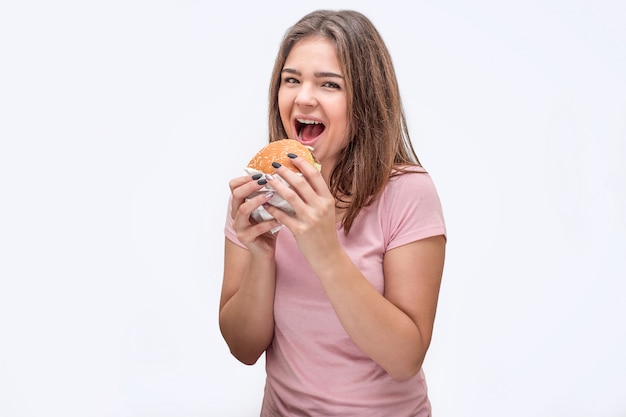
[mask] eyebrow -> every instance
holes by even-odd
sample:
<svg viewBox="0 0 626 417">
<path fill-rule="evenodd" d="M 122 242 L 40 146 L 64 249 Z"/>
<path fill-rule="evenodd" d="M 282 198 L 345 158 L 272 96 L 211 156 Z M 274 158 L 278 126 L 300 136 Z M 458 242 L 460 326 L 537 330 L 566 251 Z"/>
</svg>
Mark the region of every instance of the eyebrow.
<svg viewBox="0 0 626 417">
<path fill-rule="evenodd" d="M 321 72 L 316 72 L 315 71 L 314 76 L 318 78 L 324 78 L 328 77 L 335 78 L 339 78 L 343 79 L 343 76 L 339 74 L 332 72 L 327 71 L 323 71 Z M 283 73 L 287 73 L 294 74 L 300 76 L 302 75 L 301 72 L 295 69 L 288 68 L 284 68 L 281 72 Z"/>
</svg>

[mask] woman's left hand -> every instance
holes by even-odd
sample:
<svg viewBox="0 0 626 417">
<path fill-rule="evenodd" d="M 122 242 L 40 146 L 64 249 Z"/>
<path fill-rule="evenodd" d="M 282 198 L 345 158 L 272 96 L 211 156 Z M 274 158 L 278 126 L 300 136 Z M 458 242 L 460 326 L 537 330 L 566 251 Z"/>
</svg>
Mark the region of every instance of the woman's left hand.
<svg viewBox="0 0 626 417">
<path fill-rule="evenodd" d="M 300 156 L 292 159 L 295 166 L 301 171 L 303 175 L 298 174 L 283 166 L 276 168 L 276 173 L 282 177 L 292 188 L 281 182 L 278 178 L 265 176 L 272 188 L 285 200 L 290 204 L 296 214 L 292 216 L 277 208 L 272 206 L 265 208 L 279 222 L 290 230 L 304 255 L 311 264 L 324 258 L 324 254 L 333 249 L 339 247 L 336 224 L 335 200 L 320 172 Z"/>
</svg>

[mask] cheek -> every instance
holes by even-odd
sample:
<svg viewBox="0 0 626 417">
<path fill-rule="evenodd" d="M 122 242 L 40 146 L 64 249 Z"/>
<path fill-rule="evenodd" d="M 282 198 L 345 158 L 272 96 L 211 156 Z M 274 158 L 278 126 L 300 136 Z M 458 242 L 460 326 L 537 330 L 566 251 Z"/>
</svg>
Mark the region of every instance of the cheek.
<svg viewBox="0 0 626 417">
<path fill-rule="evenodd" d="M 278 93 L 277 95 L 279 108 L 282 112 L 291 105 L 292 99 L 289 89 L 281 88 L 279 88 Z"/>
<path fill-rule="evenodd" d="M 347 106 L 345 102 L 337 102 L 333 107 L 332 115 L 333 114 L 335 115 L 334 119 L 334 123 L 338 126 L 342 126 L 344 128 L 341 130 L 348 130 L 349 126 L 349 117 L 347 111 Z"/>
</svg>

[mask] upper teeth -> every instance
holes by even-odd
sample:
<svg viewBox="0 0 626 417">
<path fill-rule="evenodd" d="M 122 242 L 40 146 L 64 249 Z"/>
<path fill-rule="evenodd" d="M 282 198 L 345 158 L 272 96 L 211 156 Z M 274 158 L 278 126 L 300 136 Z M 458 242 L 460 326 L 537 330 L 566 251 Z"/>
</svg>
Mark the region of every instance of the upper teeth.
<svg viewBox="0 0 626 417">
<path fill-rule="evenodd" d="M 297 119 L 298 121 L 299 122 L 303 124 L 321 124 L 321 122 L 316 121 L 312 120 L 302 119 Z"/>
</svg>

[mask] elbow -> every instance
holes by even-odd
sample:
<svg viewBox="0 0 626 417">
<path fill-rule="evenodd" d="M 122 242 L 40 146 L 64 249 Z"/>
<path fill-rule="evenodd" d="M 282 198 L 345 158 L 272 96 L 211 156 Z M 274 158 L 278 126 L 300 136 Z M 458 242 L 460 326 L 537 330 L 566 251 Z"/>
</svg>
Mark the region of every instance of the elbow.
<svg viewBox="0 0 626 417">
<path fill-rule="evenodd" d="M 418 374 L 421 369 L 422 368 L 410 368 L 406 368 L 397 370 L 393 372 L 388 372 L 392 379 L 398 382 L 402 382 L 408 380 Z"/>
<path fill-rule="evenodd" d="M 231 331 L 228 331 L 228 326 L 224 326 L 223 322 L 220 319 L 220 329 L 224 340 L 232 356 L 240 362 L 246 365 L 254 365 L 262 355 L 271 341 L 271 337 L 267 338 L 270 340 L 254 340 Z"/>
<path fill-rule="evenodd" d="M 423 358 L 421 357 L 412 360 L 400 363 L 396 363 L 395 365 L 385 369 L 386 371 L 393 380 L 400 382 L 405 381 L 412 378 L 416 375 L 421 371 L 423 362 Z"/>
<path fill-rule="evenodd" d="M 229 343 L 228 339 L 226 339 L 227 344 L 230 352 L 232 356 L 240 362 L 246 365 L 254 365 L 263 354 L 264 350 L 258 349 L 254 349 L 250 346 L 246 344 Z"/>
<path fill-rule="evenodd" d="M 226 339 L 229 350 L 232 356 L 240 362 L 246 365 L 250 366 L 256 364 L 259 359 L 265 351 L 267 345 L 253 345 L 248 342 L 244 341 L 230 341 Z"/>
<path fill-rule="evenodd" d="M 396 352 L 395 361 L 390 363 L 388 368 L 384 368 L 393 380 L 400 381 L 404 381 L 414 377 L 416 375 L 422 370 L 422 366 L 425 359 L 425 356 L 430 344 L 430 339 L 421 344 L 419 348 L 412 349 L 404 352 Z"/>
<path fill-rule="evenodd" d="M 240 362 L 246 365 L 251 366 L 255 364 L 258 360 L 260 358 L 261 354 L 250 353 L 236 352 L 231 349 L 231 354 Z"/>
<path fill-rule="evenodd" d="M 387 371 L 387 372 L 393 380 L 400 382 L 405 381 L 413 377 L 418 374 L 422 367 L 411 367 L 407 366 L 407 367 Z"/>
</svg>

